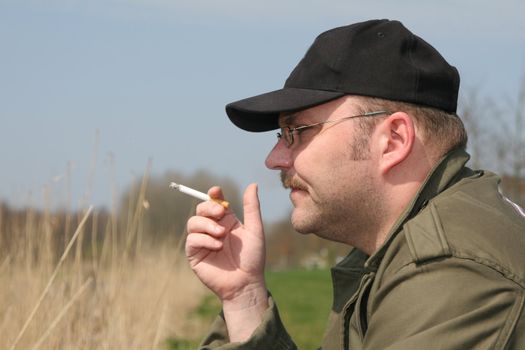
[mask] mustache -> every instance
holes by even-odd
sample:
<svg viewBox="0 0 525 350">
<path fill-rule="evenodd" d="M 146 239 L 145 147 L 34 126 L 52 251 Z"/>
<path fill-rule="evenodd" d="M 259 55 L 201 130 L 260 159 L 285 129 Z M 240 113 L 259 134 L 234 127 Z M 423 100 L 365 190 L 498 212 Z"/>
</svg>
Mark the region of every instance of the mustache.
<svg viewBox="0 0 525 350">
<path fill-rule="evenodd" d="M 287 173 L 281 170 L 280 177 L 282 185 L 285 189 L 290 189 L 292 188 L 307 191 L 307 187 L 303 182 L 292 175 L 290 175 Z"/>
</svg>

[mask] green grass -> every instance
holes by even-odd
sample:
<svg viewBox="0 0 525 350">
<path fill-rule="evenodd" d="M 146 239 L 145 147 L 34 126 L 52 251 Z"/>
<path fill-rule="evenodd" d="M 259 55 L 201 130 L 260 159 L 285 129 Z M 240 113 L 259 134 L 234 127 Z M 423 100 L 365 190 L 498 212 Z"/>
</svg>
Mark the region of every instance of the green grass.
<svg viewBox="0 0 525 350">
<path fill-rule="evenodd" d="M 198 345 L 198 342 L 194 340 L 192 341 L 184 339 L 168 338 L 166 341 L 166 346 L 171 350 L 187 350 L 196 349 Z"/>
<path fill-rule="evenodd" d="M 321 343 L 324 330 L 327 322 L 328 316 L 331 306 L 332 294 L 331 279 L 329 270 L 314 270 L 310 271 L 300 270 L 294 270 L 292 271 L 273 272 L 267 274 L 267 279 L 268 287 L 272 294 L 277 304 L 282 319 L 289 333 L 297 344 L 298 348 L 302 350 L 313 349 L 317 349 Z"/>
<path fill-rule="evenodd" d="M 277 303 L 280 315 L 287 330 L 301 350 L 317 349 L 321 343 L 331 305 L 332 295 L 331 279 L 329 270 L 293 270 L 289 271 L 268 272 L 266 276 L 268 287 Z M 220 310 L 220 304 L 215 296 L 207 296 L 201 303 L 198 308 L 194 311 L 194 315 L 203 319 L 213 320 Z M 176 346 L 170 349 L 178 349 Z"/>
</svg>

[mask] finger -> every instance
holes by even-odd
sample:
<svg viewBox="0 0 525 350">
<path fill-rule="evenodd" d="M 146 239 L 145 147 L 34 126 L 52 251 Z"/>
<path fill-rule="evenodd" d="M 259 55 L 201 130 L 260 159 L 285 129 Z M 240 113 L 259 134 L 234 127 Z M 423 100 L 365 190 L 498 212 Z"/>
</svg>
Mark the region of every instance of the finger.
<svg viewBox="0 0 525 350">
<path fill-rule="evenodd" d="M 192 257 L 199 253 L 202 253 L 202 250 L 216 251 L 222 249 L 224 243 L 219 239 L 218 239 L 206 234 L 194 233 L 189 234 L 186 241 L 185 250 L 187 257 Z"/>
<path fill-rule="evenodd" d="M 247 188 L 244 193 L 243 201 L 244 215 L 244 225 L 249 231 L 262 233 L 263 229 L 261 214 L 260 209 L 260 204 L 258 196 L 258 188 L 257 184 L 250 184 Z"/>
<path fill-rule="evenodd" d="M 226 210 L 223 206 L 216 202 L 212 201 L 206 201 L 198 204 L 196 208 L 196 214 L 199 216 L 207 217 L 212 218 L 219 220 L 223 218 L 226 212 Z"/>
<path fill-rule="evenodd" d="M 216 237 L 220 237 L 224 236 L 225 228 L 212 219 L 206 217 L 200 216 L 194 216 L 188 219 L 187 226 L 187 232 L 191 234 L 192 233 L 204 233 Z"/>
<path fill-rule="evenodd" d="M 212 186 L 208 191 L 208 195 L 211 197 L 209 198 L 224 200 L 224 195 L 221 188 L 218 186 Z"/>
</svg>

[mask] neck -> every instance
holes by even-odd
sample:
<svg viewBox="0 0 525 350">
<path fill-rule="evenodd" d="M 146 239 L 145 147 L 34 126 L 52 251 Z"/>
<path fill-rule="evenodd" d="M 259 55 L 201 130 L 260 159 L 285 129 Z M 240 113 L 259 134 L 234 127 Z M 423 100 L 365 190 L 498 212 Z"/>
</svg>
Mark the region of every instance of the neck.
<svg viewBox="0 0 525 350">
<path fill-rule="evenodd" d="M 362 247 L 364 252 L 370 255 L 379 249 L 385 242 L 394 225 L 417 194 L 425 179 L 431 170 L 432 166 L 429 162 L 407 162 L 391 170 L 385 177 L 381 189 L 383 194 L 381 197 L 382 211 L 378 213 L 377 221 L 380 223 L 375 234 L 370 235 L 370 239 L 367 243 L 366 247 Z"/>
</svg>

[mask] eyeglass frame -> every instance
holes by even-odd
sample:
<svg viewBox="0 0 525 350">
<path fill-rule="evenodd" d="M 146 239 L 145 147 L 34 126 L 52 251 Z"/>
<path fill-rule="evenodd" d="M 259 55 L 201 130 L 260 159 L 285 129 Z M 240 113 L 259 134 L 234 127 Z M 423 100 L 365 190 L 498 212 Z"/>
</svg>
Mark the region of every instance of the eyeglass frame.
<svg viewBox="0 0 525 350">
<path fill-rule="evenodd" d="M 392 113 L 386 110 L 377 111 L 367 112 L 362 114 L 344 117 L 332 120 L 329 120 L 306 125 L 303 125 L 295 127 L 286 126 L 280 128 L 282 132 L 277 132 L 277 136 L 278 140 L 283 139 L 288 147 L 291 147 L 294 143 L 294 133 L 298 133 L 296 134 L 299 135 L 298 131 L 303 131 L 306 129 L 325 124 L 339 122 L 345 120 L 362 117 L 366 117 L 382 115 L 389 115 Z"/>
</svg>

